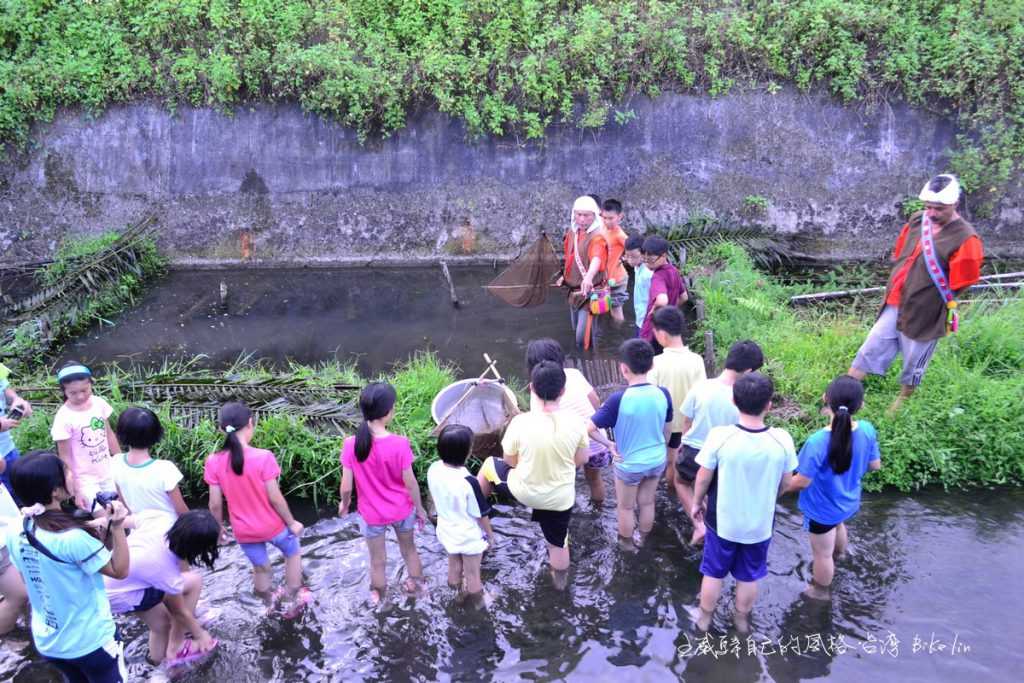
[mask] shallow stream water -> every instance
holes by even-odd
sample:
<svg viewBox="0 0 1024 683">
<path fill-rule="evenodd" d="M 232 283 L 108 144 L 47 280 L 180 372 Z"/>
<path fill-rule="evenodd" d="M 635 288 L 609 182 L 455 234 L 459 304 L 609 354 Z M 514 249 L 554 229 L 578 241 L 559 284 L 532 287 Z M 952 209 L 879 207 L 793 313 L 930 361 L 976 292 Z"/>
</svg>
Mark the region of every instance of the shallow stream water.
<svg viewBox="0 0 1024 683">
<path fill-rule="evenodd" d="M 226 547 L 215 570 L 207 573 L 203 605 L 219 614 L 208 627 L 221 642 L 216 654 L 181 681 L 465 680 L 796 681 L 825 677 L 838 681 L 997 681 L 1015 679 L 1024 668 L 1019 619 L 1024 607 L 1018 576 L 1024 563 L 1024 490 L 866 495 L 861 513 L 850 523 L 851 549 L 838 566 L 833 603 L 815 603 L 799 597 L 810 575 L 810 549 L 792 498 L 779 507 L 767 578 L 762 582 L 750 637 L 735 632 L 725 598 L 707 640 L 695 633 L 689 614 L 698 601 L 700 552 L 682 542 L 690 533 L 682 514 L 660 493 L 655 531 L 636 555 L 618 549 L 613 495 L 600 509 L 590 505 L 582 479 L 570 533 L 573 561 L 566 590 L 557 589 L 547 571 L 543 539 L 525 509 L 502 507 L 495 523 L 499 546 L 484 558 L 483 574 L 491 605 L 480 611 L 460 603 L 445 585 L 446 557 L 431 528 L 416 537 L 431 587 L 415 599 L 394 591 L 376 611 L 367 606 L 367 556 L 355 522 L 305 510 L 304 567 L 316 599 L 298 621 L 265 618 L 263 606 L 251 593 L 250 567 L 237 545 Z M 470 371 L 482 366 L 481 354 L 489 351 L 506 374 L 519 374 L 527 340 L 552 335 L 568 346 L 572 342 L 564 303 L 556 291 L 542 308 L 517 310 L 497 303 L 480 288 L 496 272 L 488 268 L 452 270 L 462 306 L 454 310 L 439 270 L 176 272 L 141 300 L 137 308 L 69 346 L 64 353 L 84 360 L 158 362 L 165 355 L 187 358 L 202 353 L 213 367 L 230 362 L 245 350 L 278 362 L 287 358 L 308 362 L 357 354 L 361 371 L 375 373 L 417 349 L 431 348 Z M 32 651 L 27 632 L 19 630 L 0 647 L 0 679 L 25 683 L 58 680 Z M 164 680 L 144 664 L 145 634 L 136 619 L 122 621 L 134 680 Z M 405 577 L 393 538 L 389 544 L 389 575 L 393 586 Z"/>
<path fill-rule="evenodd" d="M 830 681 L 1010 681 L 1024 666 L 1019 619 L 1023 605 L 1018 583 L 1024 552 L 1024 493 L 1017 491 L 869 495 L 850 526 L 851 548 L 839 565 L 831 606 L 799 597 L 809 577 L 809 547 L 792 500 L 779 507 L 767 578 L 762 582 L 749 638 L 734 631 L 729 604 L 723 598 L 708 640 L 700 640 L 689 615 L 698 598 L 700 553 L 681 542 L 689 528 L 663 494 L 659 499 L 656 530 L 636 555 L 618 548 L 614 502 L 593 508 L 579 480 L 576 514 L 569 529 L 573 559 L 566 590 L 557 590 L 546 567 L 543 539 L 523 508 L 501 507 L 495 522 L 498 546 L 483 559 L 483 578 L 492 603 L 481 611 L 460 603 L 445 584 L 446 557 L 430 526 L 416 537 L 430 585 L 425 595 L 410 598 L 394 590 L 376 611 L 367 605 L 367 556 L 354 519 L 326 518 L 310 525 L 303 538 L 304 566 L 315 600 L 300 619 L 291 622 L 264 618 L 262 604 L 252 596 L 249 566 L 237 545 L 226 546 L 215 571 L 207 572 L 202 605 L 221 612 L 208 627 L 221 643 L 215 655 L 179 681 L 467 680 L 798 681 L 828 676 Z M 56 680 L 29 648 L 24 630 L 0 649 L 0 678 L 24 683 Z M 137 621 L 127 620 L 128 653 L 133 679 L 166 680 L 143 663 L 146 639 Z M 393 538 L 389 545 L 389 581 L 396 587 L 405 576 Z M 284 567 L 278 557 L 274 567 L 279 581 Z"/>
</svg>

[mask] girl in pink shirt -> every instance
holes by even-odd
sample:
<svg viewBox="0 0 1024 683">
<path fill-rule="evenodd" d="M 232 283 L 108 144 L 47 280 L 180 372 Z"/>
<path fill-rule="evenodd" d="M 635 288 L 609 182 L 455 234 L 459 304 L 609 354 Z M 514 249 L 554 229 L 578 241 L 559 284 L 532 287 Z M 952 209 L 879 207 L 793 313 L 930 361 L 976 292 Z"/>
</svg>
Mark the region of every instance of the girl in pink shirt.
<svg viewBox="0 0 1024 683">
<path fill-rule="evenodd" d="M 301 549 L 299 539 L 304 527 L 293 516 L 279 488 L 278 480 L 281 470 L 272 451 L 250 447 L 254 426 L 251 411 L 244 403 L 225 404 L 219 411 L 219 425 L 226 435 L 222 450 L 211 454 L 205 462 L 204 479 L 210 488 L 209 509 L 217 521 L 223 525 L 223 500 L 227 500 L 229 517 L 234 534 L 241 548 L 253 566 L 254 591 L 270 605 L 282 592 L 272 596 L 270 591 L 272 574 L 266 546 L 267 541 L 278 548 L 285 557 L 286 596 L 291 603 L 284 611 L 286 617 L 295 616 L 310 599 L 310 591 L 302 585 Z"/>
<path fill-rule="evenodd" d="M 367 544 L 370 560 L 370 583 L 371 599 L 375 605 L 382 600 L 386 591 L 386 557 L 385 534 L 389 525 L 397 532 L 399 546 L 409 577 L 405 583 L 406 591 L 414 592 L 422 580 L 422 567 L 413 536 L 416 525 L 422 526 L 427 516 L 421 502 L 419 486 L 412 469 L 413 454 L 408 439 L 388 432 L 386 427 L 394 417 L 395 389 L 386 383 L 371 383 L 360 394 L 360 409 L 364 418 L 355 436 L 346 439 L 341 452 L 342 479 L 340 488 L 341 500 L 338 513 L 343 517 L 349 513 L 354 480 L 362 531 Z"/>
</svg>

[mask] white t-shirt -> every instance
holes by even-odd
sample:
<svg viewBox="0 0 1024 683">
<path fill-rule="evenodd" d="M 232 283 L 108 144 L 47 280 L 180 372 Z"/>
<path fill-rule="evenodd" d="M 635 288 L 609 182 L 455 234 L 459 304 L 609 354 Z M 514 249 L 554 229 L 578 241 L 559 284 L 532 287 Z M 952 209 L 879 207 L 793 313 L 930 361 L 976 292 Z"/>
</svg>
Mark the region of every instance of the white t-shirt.
<svg viewBox="0 0 1024 683">
<path fill-rule="evenodd" d="M 716 471 L 716 477 L 708 495 L 707 525 L 721 538 L 738 543 L 750 544 L 762 542 L 771 538 L 778 490 L 784 473 L 796 469 L 799 463 L 791 436 L 784 430 L 775 427 L 754 431 L 737 425 L 712 428 L 696 459 L 698 465 Z"/>
<path fill-rule="evenodd" d="M 427 475 L 428 487 L 437 512 L 437 537 L 447 552 L 452 555 L 458 554 L 473 555 L 482 553 L 488 546 L 477 520 L 490 509 L 476 480 L 465 467 L 453 468 L 440 461 L 436 461 L 429 467 Z"/>
<path fill-rule="evenodd" d="M 123 497 L 123 502 L 134 514 L 147 510 L 158 510 L 171 514 L 176 518 L 178 514 L 171 501 L 169 493 L 178 486 L 183 476 L 175 464 L 167 460 L 151 459 L 140 465 L 132 465 L 127 462 L 127 453 L 115 456 L 112 465 L 112 476 Z"/>
<path fill-rule="evenodd" d="M 733 401 L 733 386 L 724 384 L 717 378 L 711 378 L 698 383 L 687 393 L 680 408 L 681 413 L 692 420 L 692 425 L 682 438 L 682 443 L 696 449 L 701 449 L 708 434 L 712 428 L 736 424 L 740 414 Z"/>
<path fill-rule="evenodd" d="M 156 509 L 133 515 L 135 525 L 127 539 L 130 557 L 129 575 L 121 580 L 103 577 L 112 613 L 119 614 L 131 611 L 141 602 L 146 588 L 151 587 L 172 595 L 180 595 L 185 588 L 179 559 L 167 547 L 166 535 L 176 519 Z"/>
</svg>

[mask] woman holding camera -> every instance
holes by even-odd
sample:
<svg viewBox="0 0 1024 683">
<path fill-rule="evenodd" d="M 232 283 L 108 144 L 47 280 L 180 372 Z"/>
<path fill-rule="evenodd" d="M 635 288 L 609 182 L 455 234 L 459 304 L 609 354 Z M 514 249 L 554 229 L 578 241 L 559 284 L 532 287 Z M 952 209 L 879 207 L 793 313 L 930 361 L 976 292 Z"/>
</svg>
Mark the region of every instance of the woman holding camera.
<svg viewBox="0 0 1024 683">
<path fill-rule="evenodd" d="M 123 526 L 128 510 L 118 502 L 100 494 L 97 499 L 104 511 L 94 520 L 79 510 L 62 506 L 72 497 L 67 488 L 64 465 L 55 453 L 34 450 L 12 463 L 10 475 L 15 493 L 26 507 L 21 510 L 25 516 L 22 526 L 9 527 L 7 541 L 10 559 L 25 580 L 32 609 L 31 628 L 37 651 L 57 666 L 71 682 L 106 683 L 122 682 L 125 676 L 122 654 L 101 575 L 122 579 L 128 574 L 129 553 Z"/>
</svg>

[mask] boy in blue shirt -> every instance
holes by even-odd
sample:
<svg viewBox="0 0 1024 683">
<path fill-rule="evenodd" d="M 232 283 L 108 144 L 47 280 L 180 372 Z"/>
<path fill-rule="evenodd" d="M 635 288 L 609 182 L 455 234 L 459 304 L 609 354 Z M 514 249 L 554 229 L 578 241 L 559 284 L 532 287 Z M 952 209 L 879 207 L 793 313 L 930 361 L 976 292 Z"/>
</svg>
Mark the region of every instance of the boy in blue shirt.
<svg viewBox="0 0 1024 683">
<path fill-rule="evenodd" d="M 631 235 L 625 242 L 623 259 L 633 268 L 633 304 L 636 329 L 635 336 L 639 337 L 640 330 L 646 315 L 651 280 L 653 273 L 644 263 L 642 247 L 644 239 L 642 235 Z"/>
<path fill-rule="evenodd" d="M 734 425 L 715 427 L 709 433 L 696 459 L 699 466 L 691 515 L 706 524 L 705 548 L 700 569 L 703 576 L 700 598 L 700 614 L 697 620 L 697 627 L 705 631 L 710 624 L 726 575 L 731 573 L 736 581 L 736 625 L 738 630 L 748 631 L 749 615 L 757 595 L 757 582 L 767 574 L 767 555 L 772 534 L 776 499 L 787 487 L 798 462 L 792 438 L 785 430 L 766 427 L 764 418 L 771 406 L 774 386 L 769 378 L 757 371 L 738 377 L 733 387 L 733 400 L 739 412 L 738 422 Z M 709 498 L 706 513 L 702 506 L 705 495 Z"/>
<path fill-rule="evenodd" d="M 632 338 L 621 344 L 619 369 L 628 384 L 627 388 L 611 395 L 592 417 L 589 426 L 591 432 L 607 428 L 613 428 L 616 442 L 615 475 L 619 537 L 623 543 L 632 544 L 636 521 L 633 511 L 638 508 L 640 533 L 643 537 L 652 530 L 655 516 L 655 494 L 666 465 L 666 439 L 673 416 L 672 401 L 667 389 L 649 384 L 647 376 L 653 365 L 654 350 L 647 341 Z"/>
</svg>

